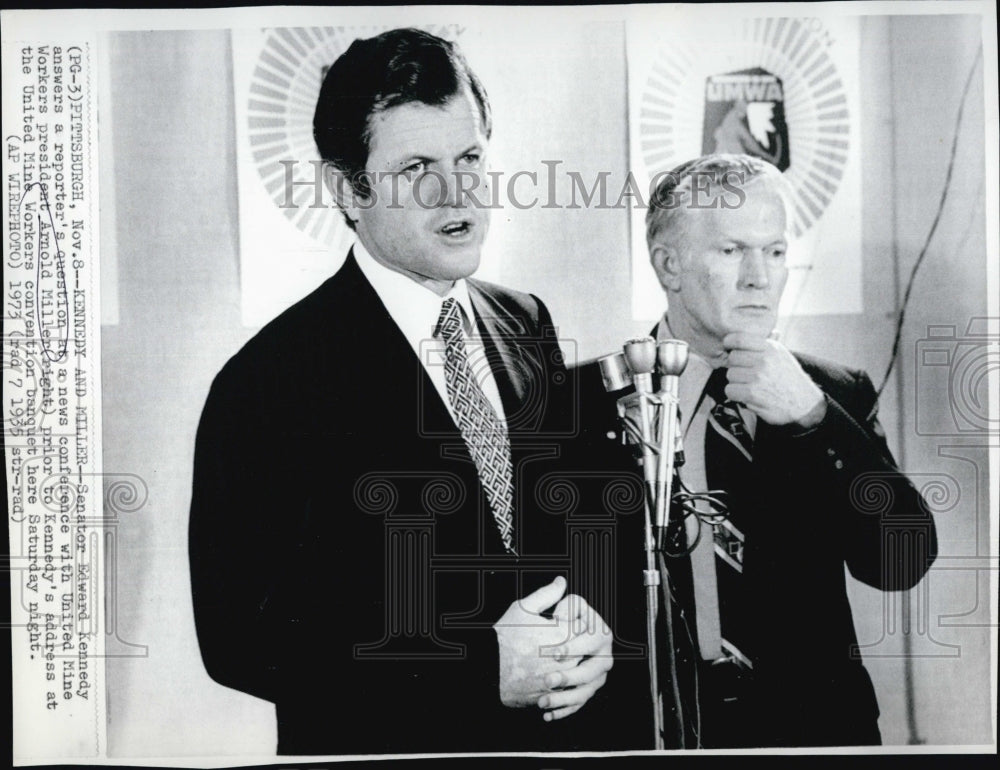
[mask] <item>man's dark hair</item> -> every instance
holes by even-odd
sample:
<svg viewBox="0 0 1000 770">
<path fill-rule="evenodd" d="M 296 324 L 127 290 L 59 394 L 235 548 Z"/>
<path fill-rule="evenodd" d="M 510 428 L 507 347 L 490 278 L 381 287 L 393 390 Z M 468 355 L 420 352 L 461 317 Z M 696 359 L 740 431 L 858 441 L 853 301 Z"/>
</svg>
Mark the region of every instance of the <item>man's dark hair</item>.
<svg viewBox="0 0 1000 770">
<path fill-rule="evenodd" d="M 413 101 L 441 107 L 467 86 L 478 106 L 485 136 L 489 138 L 491 131 L 491 114 L 486 91 L 455 44 L 418 29 L 404 28 L 389 31 L 372 38 L 354 41 L 328 70 L 319 93 L 313 123 L 314 138 L 321 158 L 346 176 L 357 193 L 367 196 L 371 191 L 364 173 L 370 149 L 372 117 L 385 110 Z"/>
</svg>

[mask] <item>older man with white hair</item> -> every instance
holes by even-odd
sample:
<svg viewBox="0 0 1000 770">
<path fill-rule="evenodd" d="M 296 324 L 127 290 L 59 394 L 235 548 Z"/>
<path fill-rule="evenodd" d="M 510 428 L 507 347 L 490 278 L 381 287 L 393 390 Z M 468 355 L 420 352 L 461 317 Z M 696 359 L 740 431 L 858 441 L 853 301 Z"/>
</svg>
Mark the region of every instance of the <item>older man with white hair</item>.
<svg viewBox="0 0 1000 770">
<path fill-rule="evenodd" d="M 679 469 L 674 491 L 709 492 L 716 503 L 674 504 L 671 516 L 677 524 L 663 580 L 673 598 L 678 687 L 687 748 L 879 744 L 878 708 L 871 680 L 862 664 L 846 588 L 845 568 L 860 581 L 886 591 L 905 590 L 920 581 L 937 553 L 935 528 L 924 501 L 896 465 L 877 419 L 877 395 L 867 374 L 788 350 L 773 334 L 788 273 L 784 179 L 774 166 L 747 155 L 710 155 L 687 162 L 659 179 L 647 216 L 647 240 L 652 265 L 667 297 L 669 307 L 653 332 L 658 339 L 679 339 L 689 343 L 690 359 L 678 383 L 685 462 Z M 614 402 L 597 383 L 596 366 L 578 371 L 592 457 L 604 468 L 620 466 L 624 452 L 617 440 Z M 641 569 L 625 567 L 621 592 L 639 597 Z M 661 693 L 674 691 L 661 666 Z"/>
</svg>

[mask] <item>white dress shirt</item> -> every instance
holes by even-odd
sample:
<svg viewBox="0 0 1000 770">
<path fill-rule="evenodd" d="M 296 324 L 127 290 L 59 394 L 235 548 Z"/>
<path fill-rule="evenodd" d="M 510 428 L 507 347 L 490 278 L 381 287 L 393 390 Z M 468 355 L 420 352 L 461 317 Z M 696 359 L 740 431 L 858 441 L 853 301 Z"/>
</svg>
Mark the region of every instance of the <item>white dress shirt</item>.
<svg viewBox="0 0 1000 770">
<path fill-rule="evenodd" d="M 694 492 L 707 492 L 706 468 L 704 448 L 708 417 L 715 402 L 710 396 L 701 397 L 713 368 L 709 362 L 690 348 L 688 363 L 678 382 L 678 395 L 685 462 L 677 471 L 687 488 Z M 696 620 L 701 656 L 710 661 L 722 655 L 714 543 L 711 524 L 703 524 L 700 540 L 691 555 Z M 740 413 L 751 438 L 755 435 L 757 415 L 748 409 L 740 406 Z M 664 315 L 657 328 L 657 341 L 674 339 Z M 687 541 L 691 543 L 697 535 L 698 520 L 692 516 L 687 519 Z"/>
<path fill-rule="evenodd" d="M 486 353 L 478 328 L 466 281 L 459 279 L 447 294 L 442 297 L 403 274 L 390 269 L 375 260 L 358 240 L 352 250 L 360 269 L 411 346 L 452 417 L 456 419 L 447 391 L 444 364 L 445 345 L 443 339 L 434 336 L 440 316 L 443 302 L 449 298 L 454 298 L 462 310 L 465 345 L 470 365 L 478 382 L 501 422 L 505 424 L 505 413 L 497 384 L 486 358 Z"/>
</svg>

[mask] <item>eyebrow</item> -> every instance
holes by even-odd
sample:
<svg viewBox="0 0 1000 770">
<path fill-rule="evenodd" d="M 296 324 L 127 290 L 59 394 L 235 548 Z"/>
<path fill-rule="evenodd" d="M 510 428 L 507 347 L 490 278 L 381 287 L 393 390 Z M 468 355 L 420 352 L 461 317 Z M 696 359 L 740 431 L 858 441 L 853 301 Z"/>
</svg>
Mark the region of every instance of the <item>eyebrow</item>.
<svg viewBox="0 0 1000 770">
<path fill-rule="evenodd" d="M 432 163 L 439 159 L 435 157 L 416 154 L 405 156 L 393 165 L 397 168 L 402 168 L 412 163 L 417 162 Z M 456 154 L 455 157 L 459 158 L 472 152 L 477 152 L 482 155 L 483 149 L 483 145 L 479 143 L 474 143 Z"/>
<path fill-rule="evenodd" d="M 436 159 L 433 156 L 417 154 L 413 154 L 402 157 L 404 158 L 400 162 L 404 164 L 416 161 L 428 162 L 432 162 Z"/>
<path fill-rule="evenodd" d="M 408 155 L 404 156 L 392 166 L 397 168 L 401 168 L 416 162 L 421 162 L 426 163 L 433 162 L 435 159 L 429 156 L 415 154 L 413 155 Z"/>
<path fill-rule="evenodd" d="M 721 244 L 726 243 L 731 243 L 742 247 L 749 245 L 747 242 L 738 238 L 728 236 L 721 234 L 718 242 Z M 780 245 L 787 247 L 787 239 L 783 237 L 767 243 L 765 247 Z"/>
</svg>

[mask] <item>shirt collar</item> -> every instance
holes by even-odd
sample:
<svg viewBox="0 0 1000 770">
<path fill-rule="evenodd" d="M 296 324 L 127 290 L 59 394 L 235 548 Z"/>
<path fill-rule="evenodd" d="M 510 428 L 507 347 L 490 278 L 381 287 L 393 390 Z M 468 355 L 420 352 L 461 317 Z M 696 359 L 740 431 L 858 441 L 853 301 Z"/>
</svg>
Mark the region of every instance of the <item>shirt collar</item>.
<svg viewBox="0 0 1000 770">
<path fill-rule="evenodd" d="M 709 361 L 694 350 L 690 345 L 688 348 L 688 368 L 692 366 L 692 362 L 695 368 L 706 371 L 705 380 L 711 373 L 713 367 Z M 661 319 L 657 327 L 656 334 L 657 342 L 673 339 L 679 339 L 671 331 L 666 314 L 664 314 Z"/>
<path fill-rule="evenodd" d="M 467 337 L 475 335 L 475 316 L 466 279 L 457 280 L 447 294 L 442 297 L 403 274 L 393 270 L 376 261 L 361 242 L 357 241 L 352 249 L 359 267 L 382 301 L 390 315 L 414 347 L 419 348 L 420 341 L 430 339 L 436 330 L 443 302 L 449 298 L 454 298 L 463 310 L 463 326 Z"/>
<path fill-rule="evenodd" d="M 706 359 L 689 347 L 687 365 L 678 382 L 678 397 L 683 425 L 686 430 L 701 402 L 704 389 L 713 368 Z M 657 326 L 656 337 L 658 342 L 670 339 L 677 339 L 671 332 L 665 313 Z"/>
<path fill-rule="evenodd" d="M 688 364 L 679 380 L 678 398 L 684 432 L 689 427 L 695 412 L 702 406 L 704 389 L 714 368 L 708 360 L 689 347 Z M 757 415 L 743 405 L 737 406 L 751 436 L 755 436 Z M 671 333 L 666 313 L 657 325 L 656 336 L 658 342 L 669 339 L 677 339 Z M 708 403 L 715 403 L 708 397 Z"/>
</svg>

